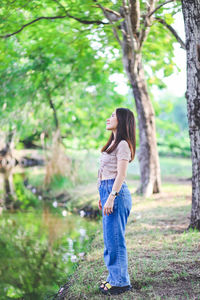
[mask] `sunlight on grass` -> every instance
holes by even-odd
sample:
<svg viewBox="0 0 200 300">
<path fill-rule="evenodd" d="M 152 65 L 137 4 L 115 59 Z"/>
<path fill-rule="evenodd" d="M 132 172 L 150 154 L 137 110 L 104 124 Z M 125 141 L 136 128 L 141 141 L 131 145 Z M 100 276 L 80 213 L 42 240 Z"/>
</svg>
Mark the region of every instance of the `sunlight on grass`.
<svg viewBox="0 0 200 300">
<path fill-rule="evenodd" d="M 162 189 L 162 193 L 153 195 L 147 199 L 138 196 L 132 195 L 133 205 L 126 229 L 126 240 L 128 252 L 129 268 L 129 272 L 132 284 L 134 288 L 131 292 L 127 292 L 123 297 L 114 295 L 113 299 L 166 299 L 175 299 L 182 296 L 184 291 L 184 295 L 199 295 L 200 290 L 199 279 L 199 263 L 200 259 L 199 244 L 199 232 L 192 230 L 186 230 L 189 224 L 189 220 L 191 207 L 191 187 L 189 183 L 184 185 L 164 182 Z M 90 254 L 89 252 L 85 260 L 79 267 L 71 281 L 71 286 L 68 291 L 69 295 L 67 299 L 77 298 L 82 289 L 82 296 L 86 299 L 103 299 L 103 297 L 98 291 L 98 284 L 107 277 L 107 271 L 103 259 L 103 244 L 102 223 L 92 244 Z M 91 288 L 85 288 L 85 282 L 90 282 Z M 135 183 L 130 180 L 129 185 Z"/>
</svg>

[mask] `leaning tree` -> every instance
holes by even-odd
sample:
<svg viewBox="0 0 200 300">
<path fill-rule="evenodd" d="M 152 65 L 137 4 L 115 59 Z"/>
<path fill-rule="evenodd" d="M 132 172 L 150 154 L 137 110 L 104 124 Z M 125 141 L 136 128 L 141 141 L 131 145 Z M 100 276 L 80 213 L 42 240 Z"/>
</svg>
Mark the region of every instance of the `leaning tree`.
<svg viewBox="0 0 200 300">
<path fill-rule="evenodd" d="M 190 142 L 191 147 L 192 165 L 192 203 L 191 216 L 189 228 L 196 228 L 200 231 L 200 0 L 182 0 L 182 7 L 184 19 L 185 27 L 186 40 L 187 62 L 187 89 L 186 93 L 187 105 L 188 119 Z"/>
<path fill-rule="evenodd" d="M 22 0 L 17 2 L 10 2 L 11 8 L 9 12 L 9 6 L 6 1 L 2 1 L 2 12 L 4 7 L 4 13 L 2 25 L 3 32 L 0 36 L 2 38 L 8 38 L 19 33 L 28 27 L 44 20 L 46 22 L 56 20 L 64 23 L 65 18 L 72 20 L 71 29 L 74 29 L 74 35 L 78 35 L 87 30 L 99 38 L 107 36 L 107 46 L 112 45 L 110 33 L 111 28 L 113 32 L 113 36 L 119 44 L 121 50 L 124 68 L 128 77 L 134 95 L 138 119 L 140 146 L 138 157 L 140 166 L 141 180 L 141 184 L 137 191 L 145 196 L 149 196 L 153 193 L 158 193 L 161 189 L 160 167 L 156 139 L 155 112 L 150 97 L 144 62 L 150 62 L 151 68 L 155 74 L 161 67 L 169 75 L 173 68 L 172 55 L 173 49 L 172 45 L 175 40 L 170 38 L 167 30 L 170 31 L 183 48 L 186 46 L 171 25 L 173 18 L 173 14 L 176 13 L 179 3 L 174 0 L 160 1 L 162 0 L 147 0 L 99 1 L 94 0 L 73 2 L 66 0 L 61 1 L 57 0 L 46 0 L 39 3 L 31 2 L 25 3 Z M 26 13 L 17 18 L 14 15 L 12 20 L 12 13 L 15 9 L 20 12 L 25 11 Z M 166 13 L 164 6 L 174 1 L 171 11 Z M 80 31 L 77 27 L 78 22 L 82 26 Z M 158 79 L 154 73 L 152 81 Z M 65 27 L 66 34 L 70 29 Z M 166 55 L 169 49 L 170 55 Z M 98 33 L 95 31 L 98 26 Z"/>
</svg>

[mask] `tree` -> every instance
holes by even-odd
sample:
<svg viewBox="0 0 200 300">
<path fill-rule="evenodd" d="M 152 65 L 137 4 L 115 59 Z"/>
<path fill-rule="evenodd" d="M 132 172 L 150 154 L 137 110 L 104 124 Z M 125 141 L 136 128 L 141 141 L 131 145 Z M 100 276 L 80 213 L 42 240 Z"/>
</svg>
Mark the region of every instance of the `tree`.
<svg viewBox="0 0 200 300">
<path fill-rule="evenodd" d="M 189 227 L 194 228 L 200 229 L 200 4 L 199 0 L 182 0 L 182 9 L 184 18 L 186 39 L 187 63 L 187 87 L 186 96 L 187 102 L 188 120 L 190 141 L 192 161 L 192 204 L 190 224 Z"/>
<path fill-rule="evenodd" d="M 117 48 L 116 41 L 118 42 L 121 48 L 124 66 L 126 72 L 135 98 L 138 120 L 140 140 L 139 160 L 140 164 L 141 180 L 141 184 L 137 191 L 148 197 L 153 193 L 159 192 L 161 187 L 160 170 L 156 139 L 155 116 L 148 89 L 146 72 L 143 66 L 143 62 L 152 63 L 152 69 L 155 73 L 160 69 L 163 64 L 164 58 L 167 63 L 162 67 L 166 75 L 170 75 L 173 70 L 173 49 L 172 45 L 175 39 L 169 36 L 168 32 L 163 29 L 163 25 L 168 28 L 183 48 L 184 44 L 172 27 L 173 16 L 176 12 L 179 5 L 175 4 L 171 13 L 165 13 L 164 5 L 175 1 L 169 0 L 165 2 L 154 0 L 150 0 L 145 3 L 140 0 L 116 2 L 101 1 L 101 3 L 95 0 L 91 1 L 76 1 L 76 3 L 69 1 L 60 2 L 56 0 L 52 2 L 46 0 L 36 6 L 30 2 L 22 9 L 28 12 L 25 16 L 32 16 L 32 20 L 28 22 L 22 21 L 24 17 L 17 18 L 22 25 L 14 29 L 11 21 L 13 17 L 11 12 L 6 20 L 9 20 L 7 28 L 4 32 L 11 31 L 0 36 L 4 39 L 20 33 L 27 27 L 44 20 L 67 20 L 71 27 L 77 29 L 77 22 L 81 23 L 77 37 L 88 29 L 91 33 L 95 33 L 93 38 L 90 34 L 90 41 L 96 36 L 99 38 L 101 32 L 101 43 L 107 47 L 110 45 Z M 38 17 L 39 8 L 42 13 L 47 12 L 47 16 L 42 15 Z M 158 76 L 154 75 L 151 81 L 158 82 Z M 20 4 L 12 3 L 12 11 L 16 5 L 19 9 Z M 106 22 L 102 17 L 101 10 L 107 19 Z M 113 30 L 114 35 L 110 36 Z M 150 50 L 153 54 L 148 54 Z M 54 16 L 50 15 L 55 12 Z M 158 1 L 158 6 L 155 5 Z M 160 87 L 163 84 L 159 83 Z"/>
<path fill-rule="evenodd" d="M 165 26 L 175 35 L 176 39 L 180 42 L 182 47 L 185 47 L 183 42 L 172 27 L 165 20 L 158 16 L 154 18 L 154 14 L 164 5 L 173 1 L 162 2 L 156 7 L 157 0 L 149 0 L 145 9 L 143 2 L 136 0 L 132 1 L 128 0 L 124 0 L 119 12 L 115 12 L 115 19 L 119 20 L 123 18 L 123 22 L 119 23 L 123 38 L 121 42 L 115 27 L 113 27 L 113 31 L 122 49 L 124 67 L 130 82 L 135 100 L 138 118 L 139 133 L 140 139 L 140 149 L 138 157 L 139 158 L 141 178 L 141 184 L 137 191 L 145 196 L 150 196 L 151 194 L 160 192 L 161 187 L 160 168 L 157 146 L 156 137 L 155 114 L 148 90 L 143 64 L 143 46 L 149 34 L 151 26 L 157 21 Z M 109 12 L 99 4 L 99 5 L 112 25 L 114 21 L 109 16 Z M 142 19 L 141 17 L 141 13 L 143 13 Z"/>
<path fill-rule="evenodd" d="M 43 37 L 46 32 L 48 38 L 53 29 L 49 26 L 49 31 L 45 28 L 39 32 L 37 36 L 33 39 L 24 38 L 20 37 L 16 43 L 16 37 L 2 41 L 1 45 L 5 44 L 6 50 L 2 52 L 4 63 L 0 72 L 0 103 L 1 107 L 0 112 L 0 128 L 5 132 L 9 132 L 9 128 L 16 128 L 15 143 L 16 145 L 19 139 L 23 141 L 30 137 L 30 141 L 34 141 L 39 146 L 39 138 L 42 133 L 45 133 L 46 141 L 50 140 L 51 134 L 56 128 L 54 113 L 49 104 L 48 92 L 51 98 L 57 114 L 57 118 L 59 122 L 63 142 L 68 148 L 85 149 L 91 149 L 91 147 L 97 147 L 104 137 L 105 121 L 108 111 L 111 111 L 114 104 L 120 105 L 124 101 L 124 97 L 117 94 L 114 89 L 116 85 L 109 81 L 110 70 L 112 66 L 112 61 L 109 65 L 107 70 L 101 71 L 107 59 L 94 59 L 96 51 L 87 50 L 89 47 L 88 43 L 82 42 L 80 38 L 74 43 L 70 45 L 69 52 L 64 46 L 72 41 L 69 35 L 52 37 L 52 41 L 56 44 L 51 50 L 48 43 L 41 46 L 41 41 L 38 41 L 40 33 Z M 79 59 L 75 59 L 80 50 L 80 42 L 82 48 L 85 48 L 84 55 L 81 52 Z M 8 63 L 6 58 L 12 57 L 13 51 L 15 51 L 15 57 Z M 16 59 L 16 50 L 19 46 L 19 55 Z M 45 79 L 48 79 L 48 85 L 46 85 Z M 32 34 L 30 29 L 28 34 Z M 116 70 L 114 65 L 112 70 Z"/>
</svg>

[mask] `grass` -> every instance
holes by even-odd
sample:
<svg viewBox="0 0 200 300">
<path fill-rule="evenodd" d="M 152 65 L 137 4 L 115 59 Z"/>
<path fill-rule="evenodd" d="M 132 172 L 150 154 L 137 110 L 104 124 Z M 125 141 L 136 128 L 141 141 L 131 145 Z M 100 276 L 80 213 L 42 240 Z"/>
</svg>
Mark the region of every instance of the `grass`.
<svg viewBox="0 0 200 300">
<path fill-rule="evenodd" d="M 126 239 L 128 255 L 130 280 L 133 286 L 133 290 L 117 296 L 112 296 L 112 299 L 167 299 L 171 300 L 180 299 L 200 299 L 200 251 L 199 232 L 190 230 L 186 230 L 189 224 L 189 220 L 191 207 L 191 186 L 189 182 L 183 184 L 179 182 L 163 182 L 162 192 L 145 200 L 138 196 L 133 195 L 138 183 L 129 179 L 128 185 L 132 195 L 133 206 L 128 221 L 126 232 Z M 103 299 L 107 298 L 98 292 L 98 284 L 107 277 L 107 270 L 104 264 L 103 257 L 103 237 L 101 219 L 98 230 L 86 258 L 79 265 L 68 283 L 68 287 L 66 299 Z"/>
<path fill-rule="evenodd" d="M 190 158 L 174 157 L 168 157 L 160 156 L 159 158 L 161 170 L 161 175 L 163 180 L 167 179 L 167 180 L 179 178 L 181 179 L 190 178 L 192 175 L 192 164 Z M 78 181 L 78 183 L 83 184 L 91 182 L 91 178 L 97 178 L 97 173 L 100 155 L 100 150 L 86 151 L 82 151 L 77 151 L 77 154 L 74 150 L 73 153 L 69 151 L 67 153 L 71 156 L 79 160 L 80 162 Z M 139 163 L 136 155 L 134 161 L 129 164 L 127 172 L 127 178 L 136 179 L 140 179 L 140 172 Z"/>
</svg>

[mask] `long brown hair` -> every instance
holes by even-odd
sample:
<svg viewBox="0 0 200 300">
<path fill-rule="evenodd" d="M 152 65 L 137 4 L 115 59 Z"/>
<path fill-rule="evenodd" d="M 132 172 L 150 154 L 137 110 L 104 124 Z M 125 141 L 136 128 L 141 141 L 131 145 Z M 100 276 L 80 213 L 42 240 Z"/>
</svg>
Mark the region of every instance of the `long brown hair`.
<svg viewBox="0 0 200 300">
<path fill-rule="evenodd" d="M 117 127 L 116 138 L 116 139 L 113 145 L 108 149 L 108 148 L 114 139 L 114 136 L 113 131 L 111 134 L 106 144 L 102 147 L 101 152 L 106 151 L 104 152 L 110 153 L 115 149 L 121 140 L 126 140 L 128 144 L 131 151 L 131 158 L 130 162 L 134 159 L 136 150 L 136 127 L 135 118 L 133 112 L 127 108 L 117 108 L 116 111 L 116 115 L 118 123 Z"/>
</svg>

